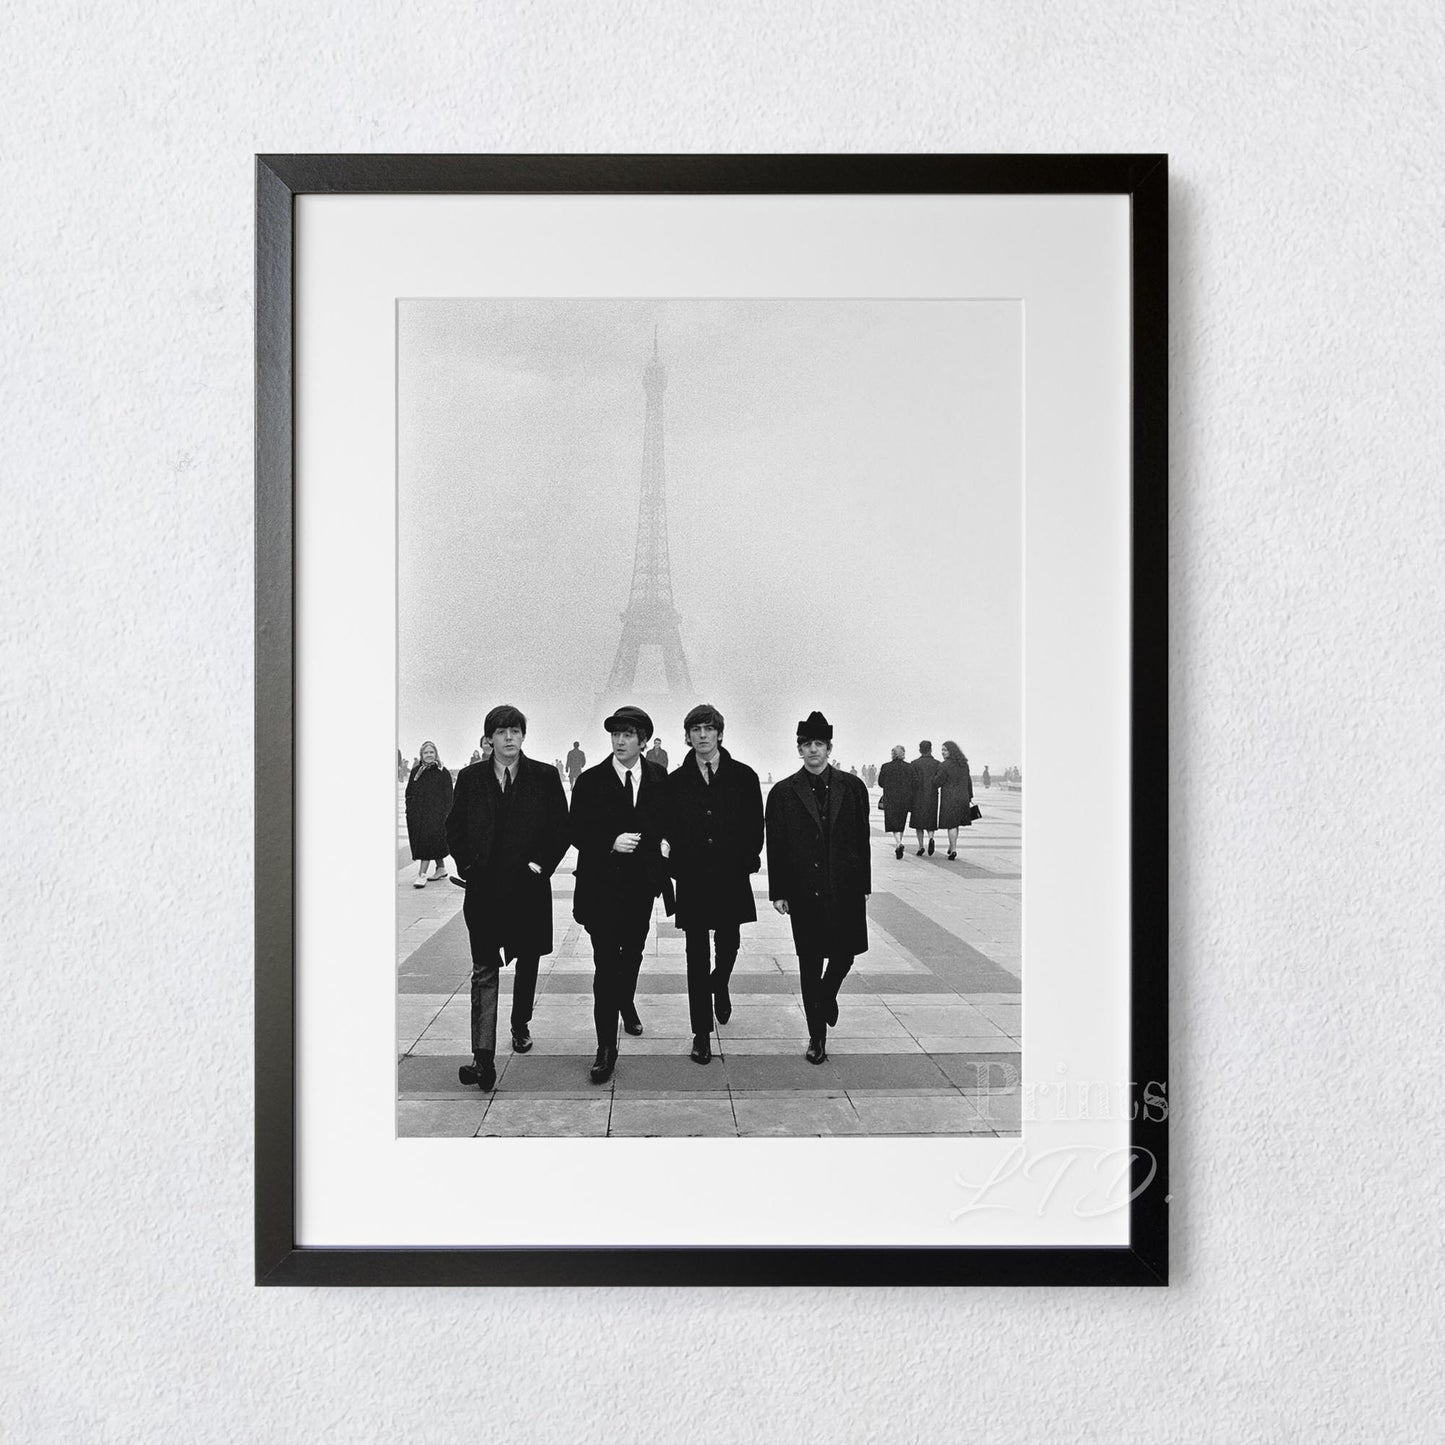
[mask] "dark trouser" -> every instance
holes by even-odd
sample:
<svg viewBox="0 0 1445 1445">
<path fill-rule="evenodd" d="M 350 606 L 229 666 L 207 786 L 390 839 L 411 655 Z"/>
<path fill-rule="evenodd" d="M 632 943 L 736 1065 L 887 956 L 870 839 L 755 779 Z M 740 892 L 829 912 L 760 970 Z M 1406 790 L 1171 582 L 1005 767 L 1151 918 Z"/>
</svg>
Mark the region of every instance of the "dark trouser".
<svg viewBox="0 0 1445 1445">
<path fill-rule="evenodd" d="M 495 1052 L 499 989 L 499 973 L 502 963 L 501 946 L 488 948 L 484 945 L 479 948 L 474 939 L 472 951 L 471 992 L 471 1041 L 473 1053 Z M 529 1024 L 532 1015 L 539 969 L 538 955 L 517 957 L 510 1021 L 513 1032 Z"/>
<path fill-rule="evenodd" d="M 854 955 L 836 955 L 827 959 L 828 967 L 824 975 L 824 955 L 799 953 L 800 978 L 804 1009 L 810 1038 L 826 1038 L 828 1007 L 837 999 L 841 984 L 854 963 Z"/>
<path fill-rule="evenodd" d="M 713 1027 L 713 984 L 726 984 L 730 978 L 740 946 L 740 930 L 737 922 L 715 928 L 716 967 L 710 979 L 710 972 L 713 968 L 708 928 L 686 929 L 686 966 L 691 1030 L 694 1035 L 709 1035 Z"/>
<path fill-rule="evenodd" d="M 643 951 L 651 921 L 653 900 L 650 896 L 641 900 L 630 900 L 624 905 L 614 905 L 613 917 L 587 925 L 593 951 L 594 971 L 593 988 L 595 1029 L 599 1046 L 616 1047 L 619 1018 L 622 1010 L 633 1007 Z"/>
<path fill-rule="evenodd" d="M 471 980 L 471 1042 L 474 1055 L 480 1052 L 495 1052 L 500 970 L 504 963 L 502 946 L 494 931 L 469 915 L 467 919 L 472 963 Z M 534 1005 L 539 968 L 539 955 L 532 953 L 517 956 L 511 1012 L 511 1025 L 514 1030 L 530 1023 Z M 470 911 L 464 904 L 464 917 Z M 469 893 L 467 903 L 473 901 Z"/>
</svg>

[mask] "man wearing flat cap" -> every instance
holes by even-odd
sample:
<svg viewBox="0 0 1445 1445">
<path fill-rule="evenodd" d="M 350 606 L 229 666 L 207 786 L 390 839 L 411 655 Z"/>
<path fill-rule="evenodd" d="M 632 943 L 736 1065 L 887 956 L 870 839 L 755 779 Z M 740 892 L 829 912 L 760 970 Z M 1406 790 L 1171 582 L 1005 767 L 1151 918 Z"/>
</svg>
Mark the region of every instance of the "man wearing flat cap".
<svg viewBox="0 0 1445 1445">
<path fill-rule="evenodd" d="M 868 949 L 865 900 L 871 893 L 871 871 L 868 792 L 859 779 L 830 766 L 833 728 L 820 711 L 797 724 L 796 737 L 803 768 L 773 787 L 767 799 L 766 825 L 769 895 L 777 911 L 789 917 L 799 962 L 800 982 L 810 1041 L 804 1056 L 813 1064 L 825 1062 L 827 1027 L 837 1023 L 839 989 L 856 956 Z"/>
<path fill-rule="evenodd" d="M 567 801 L 556 769 L 526 757 L 522 751 L 528 721 L 516 707 L 501 704 L 487 714 L 484 727 L 490 755 L 460 771 L 447 824 L 448 847 L 467 888 L 463 909 L 471 948 L 471 1043 L 474 1062 L 459 1069 L 460 1082 L 489 1091 L 496 1085 L 495 1053 L 500 967 L 516 960 L 511 1012 L 512 1051 L 523 1054 L 533 1047 L 530 1030 L 540 957 L 553 951 L 551 878 L 568 847 Z"/>
<path fill-rule="evenodd" d="M 661 849 L 665 828 L 666 772 L 641 758 L 641 750 L 653 733 L 652 721 L 640 707 L 623 706 L 603 722 L 613 741 L 610 758 L 580 775 L 573 789 L 570 819 L 571 837 L 578 851 L 573 917 L 587 929 L 592 944 L 594 967 L 593 991 L 597 1052 L 589 1077 L 598 1085 L 611 1079 L 618 1055 L 617 1032 L 619 1017 L 628 1034 L 639 1035 L 644 1031 L 635 1000 L 638 975 L 655 899 L 667 880 Z"/>
<path fill-rule="evenodd" d="M 689 751 L 668 778 L 667 834 L 671 851 L 667 864 L 677 884 L 676 923 L 686 936 L 686 963 L 693 1060 L 703 1066 L 710 1062 L 714 1007 L 718 1024 L 726 1025 L 732 1013 L 729 982 L 740 946 L 740 925 L 757 921 L 750 875 L 760 870 L 763 841 L 763 815 L 759 780 L 754 770 L 737 760 L 722 745 L 724 718 L 719 710 L 707 703 L 691 709 L 683 721 Z"/>
</svg>

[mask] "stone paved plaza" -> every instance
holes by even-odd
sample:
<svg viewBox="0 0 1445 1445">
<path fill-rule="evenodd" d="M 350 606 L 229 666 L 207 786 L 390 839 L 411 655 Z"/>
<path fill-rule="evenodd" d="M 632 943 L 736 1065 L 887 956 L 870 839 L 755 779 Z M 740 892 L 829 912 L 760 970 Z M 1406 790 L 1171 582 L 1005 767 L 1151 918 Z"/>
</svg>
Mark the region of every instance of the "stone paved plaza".
<svg viewBox="0 0 1445 1445">
<path fill-rule="evenodd" d="M 469 953 L 460 888 L 441 881 L 416 890 L 401 822 L 398 852 L 398 1133 L 402 1136 L 802 1136 L 1020 1133 L 1021 795 L 996 788 L 977 794 L 985 818 L 959 834 L 958 860 L 948 863 L 944 833 L 934 857 L 916 858 L 910 833 L 903 860 L 896 860 L 873 794 L 873 889 L 868 906 L 870 945 L 842 986 L 838 1024 L 828 1032 L 828 1061 L 817 1067 L 803 1059 L 807 1039 L 789 923 L 768 904 L 765 872 L 754 876 L 759 921 L 746 927 L 730 991 L 734 1006 L 730 1024 L 715 1029 L 711 1065 L 691 1062 L 683 938 L 657 905 L 639 980 L 637 1003 L 645 1034 L 619 1037 L 620 1060 L 609 1084 L 595 1087 L 586 1076 L 596 1048 L 591 1015 L 591 959 L 588 936 L 571 918 L 574 852 L 569 852 L 553 879 L 555 952 L 542 960 L 532 1030 L 536 1047 L 524 1056 L 510 1053 L 507 1025 L 513 969 L 502 970 L 496 1090 L 489 1095 L 458 1083 L 457 1068 L 469 1059 Z"/>
</svg>

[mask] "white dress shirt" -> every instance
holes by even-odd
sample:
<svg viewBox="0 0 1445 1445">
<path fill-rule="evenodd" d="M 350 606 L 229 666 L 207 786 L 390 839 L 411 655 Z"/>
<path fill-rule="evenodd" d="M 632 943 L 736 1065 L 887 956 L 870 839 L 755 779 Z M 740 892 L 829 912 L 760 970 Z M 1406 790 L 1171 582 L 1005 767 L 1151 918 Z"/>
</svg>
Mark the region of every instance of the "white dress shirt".
<svg viewBox="0 0 1445 1445">
<path fill-rule="evenodd" d="M 625 788 L 627 776 L 631 773 L 633 780 L 633 790 L 634 804 L 640 795 L 640 786 L 642 774 L 640 763 L 640 758 L 629 768 L 622 767 L 615 756 L 611 759 L 616 775 Z"/>
</svg>

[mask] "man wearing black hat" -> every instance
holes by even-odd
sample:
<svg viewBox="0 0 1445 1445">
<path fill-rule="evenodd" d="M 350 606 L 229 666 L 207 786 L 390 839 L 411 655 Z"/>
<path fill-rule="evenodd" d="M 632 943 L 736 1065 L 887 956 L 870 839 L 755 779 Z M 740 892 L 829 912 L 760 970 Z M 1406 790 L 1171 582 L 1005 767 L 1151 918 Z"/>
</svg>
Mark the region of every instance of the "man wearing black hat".
<svg viewBox="0 0 1445 1445">
<path fill-rule="evenodd" d="M 703 1066 L 711 1061 L 710 1039 L 715 1005 L 718 1024 L 726 1025 L 732 1012 L 728 985 L 740 945 L 740 924 L 757 921 L 750 876 L 760 868 L 764 821 L 758 775 L 721 746 L 724 716 L 708 703 L 692 708 L 683 722 L 690 750 L 668 780 L 667 834 L 671 850 L 668 865 L 677 884 L 676 925 L 685 932 L 689 1009 L 693 1043 L 690 1057 Z"/>
<path fill-rule="evenodd" d="M 825 1061 L 827 1027 L 838 1022 L 838 991 L 856 956 L 868 950 L 865 901 L 871 893 L 871 871 L 868 792 L 860 780 L 829 765 L 834 730 L 820 711 L 797 724 L 797 744 L 804 767 L 772 788 L 767 801 L 766 820 L 769 896 L 778 912 L 789 916 L 799 964 L 801 988 L 810 1041 L 804 1057 L 816 1065 Z"/>
<path fill-rule="evenodd" d="M 496 1086 L 495 1051 L 500 966 L 516 959 L 511 1015 L 512 1051 L 525 1054 L 533 1045 L 529 1029 L 541 957 L 553 949 L 551 877 L 568 847 L 567 803 L 557 770 L 522 755 L 527 719 L 517 708 L 505 704 L 490 710 L 483 725 L 492 754 L 460 771 L 447 826 L 448 847 L 467 888 L 463 911 L 468 929 L 471 953 L 471 1042 L 474 1062 L 459 1069 L 460 1082 L 489 1090 Z"/>
<path fill-rule="evenodd" d="M 660 849 L 665 827 L 666 772 L 639 755 L 654 731 L 650 717 L 639 708 L 624 705 L 603 723 L 613 740 L 610 759 L 582 773 L 574 786 L 570 818 L 571 837 L 578 850 L 573 917 L 588 930 L 594 954 L 594 1018 L 598 1048 L 589 1078 L 603 1084 L 611 1077 L 617 1058 L 618 1017 L 629 1034 L 640 1035 L 644 1029 L 635 1005 L 637 980 L 655 899 L 667 878 Z"/>
</svg>

